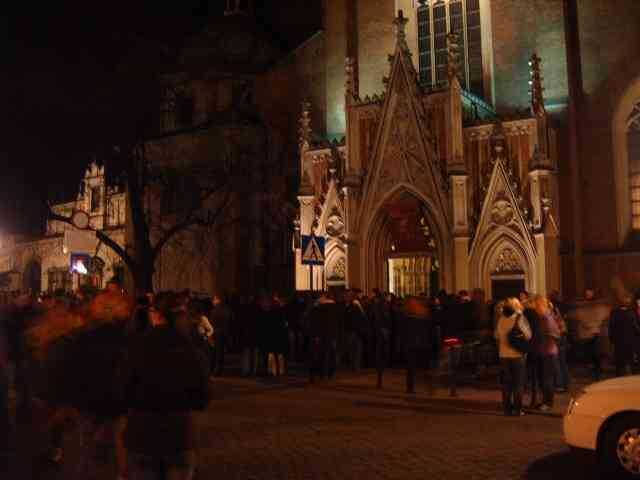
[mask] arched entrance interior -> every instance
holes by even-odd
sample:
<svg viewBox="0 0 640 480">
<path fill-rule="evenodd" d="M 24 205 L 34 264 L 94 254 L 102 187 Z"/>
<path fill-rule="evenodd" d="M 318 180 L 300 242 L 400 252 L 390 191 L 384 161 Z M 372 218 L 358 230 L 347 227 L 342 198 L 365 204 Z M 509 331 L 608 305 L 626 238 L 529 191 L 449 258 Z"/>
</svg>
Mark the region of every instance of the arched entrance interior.
<svg viewBox="0 0 640 480">
<path fill-rule="evenodd" d="M 535 254 L 527 249 L 519 239 L 506 228 L 500 227 L 485 239 L 473 255 L 472 266 L 472 275 L 474 283 L 485 291 L 488 298 L 498 300 L 513 296 L 517 297 L 519 293 L 525 290 L 535 291 L 536 287 L 534 271 Z"/>
<path fill-rule="evenodd" d="M 23 278 L 23 287 L 25 291 L 37 294 L 41 292 L 41 280 L 42 282 L 41 264 L 39 260 L 34 258 L 29 261 L 26 266 L 24 271 Z"/>
<path fill-rule="evenodd" d="M 433 295 L 441 288 L 442 264 L 440 253 L 440 244 L 435 227 L 426 205 L 409 192 L 403 191 L 395 194 L 380 208 L 371 230 L 368 257 L 366 262 L 369 273 L 370 284 L 374 287 L 383 289 L 401 297 L 420 294 Z"/>
</svg>

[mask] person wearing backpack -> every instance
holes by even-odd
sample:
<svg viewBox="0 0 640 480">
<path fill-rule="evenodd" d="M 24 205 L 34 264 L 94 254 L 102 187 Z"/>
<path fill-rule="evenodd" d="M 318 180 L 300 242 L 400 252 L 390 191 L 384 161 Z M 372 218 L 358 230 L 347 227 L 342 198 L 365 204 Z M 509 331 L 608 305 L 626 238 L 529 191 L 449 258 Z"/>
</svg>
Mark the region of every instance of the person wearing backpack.
<svg viewBox="0 0 640 480">
<path fill-rule="evenodd" d="M 495 332 L 495 336 L 498 343 L 499 356 L 502 370 L 501 374 L 503 405 L 505 416 L 523 416 L 522 402 L 525 378 L 525 360 L 529 341 L 532 336 L 531 329 L 527 320 L 522 314 L 522 306 L 516 298 L 508 298 L 498 310 L 498 320 Z"/>
</svg>

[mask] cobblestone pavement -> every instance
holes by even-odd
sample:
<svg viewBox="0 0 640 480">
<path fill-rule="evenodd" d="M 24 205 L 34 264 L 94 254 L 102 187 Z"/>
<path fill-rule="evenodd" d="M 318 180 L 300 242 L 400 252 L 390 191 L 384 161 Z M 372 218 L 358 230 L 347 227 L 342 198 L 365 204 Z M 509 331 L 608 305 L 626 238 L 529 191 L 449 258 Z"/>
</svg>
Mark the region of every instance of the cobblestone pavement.
<svg viewBox="0 0 640 480">
<path fill-rule="evenodd" d="M 451 399 L 442 387 L 428 394 L 424 381 L 415 395 L 405 395 L 402 371 L 394 371 L 385 376 L 385 390 L 376 390 L 374 373 L 368 372 L 356 376 L 344 374 L 334 383 L 309 385 L 300 378 L 288 377 L 277 382 L 265 379 L 218 378 L 213 384 L 214 399 L 207 411 L 200 415 L 202 430 L 202 446 L 198 479 L 341 479 L 537 479 L 574 478 L 595 479 L 593 465 L 573 459 L 562 440 L 561 416 L 569 397 L 563 394 L 553 414 L 531 414 L 519 419 L 501 416 L 499 405 L 499 392 L 489 384 L 460 388 L 458 398 Z M 70 438 L 65 466 L 61 471 L 42 470 L 30 458 L 17 456 L 8 478 L 73 478 L 73 470 L 78 464 L 78 458 L 74 458 L 74 439 Z M 113 479 L 112 473 L 105 470 L 98 478 Z M 31 462 L 30 468 L 17 464 Z M 28 442 L 35 444 L 36 434 Z"/>
</svg>

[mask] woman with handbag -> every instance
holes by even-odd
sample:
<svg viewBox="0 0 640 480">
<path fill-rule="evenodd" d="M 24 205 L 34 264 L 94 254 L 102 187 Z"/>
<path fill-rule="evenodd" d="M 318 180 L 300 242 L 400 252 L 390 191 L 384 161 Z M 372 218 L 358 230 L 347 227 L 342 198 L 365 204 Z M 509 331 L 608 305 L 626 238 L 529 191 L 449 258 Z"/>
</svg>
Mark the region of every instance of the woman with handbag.
<svg viewBox="0 0 640 480">
<path fill-rule="evenodd" d="M 501 374 L 503 405 L 505 416 L 523 416 L 522 401 L 525 378 L 525 365 L 526 349 L 531 338 L 531 330 L 526 319 L 522 314 L 522 306 L 516 298 L 508 298 L 502 305 L 497 307 L 498 320 L 495 331 L 495 337 L 498 343 L 499 356 L 502 369 Z"/>
</svg>

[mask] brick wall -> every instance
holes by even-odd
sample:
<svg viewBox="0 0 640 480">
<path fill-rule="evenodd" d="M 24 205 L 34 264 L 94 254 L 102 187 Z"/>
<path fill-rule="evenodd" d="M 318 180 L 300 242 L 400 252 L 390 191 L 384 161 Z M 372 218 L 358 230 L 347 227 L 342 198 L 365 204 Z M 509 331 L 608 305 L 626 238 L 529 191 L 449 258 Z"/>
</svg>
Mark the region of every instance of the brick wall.
<svg viewBox="0 0 640 480">
<path fill-rule="evenodd" d="M 565 103 L 568 93 L 562 6 L 562 0 L 492 0 L 491 6 L 494 59 L 494 78 L 496 101 L 496 106 L 500 111 L 509 110 L 515 107 L 527 107 L 529 103 L 528 83 L 529 77 L 528 59 L 535 50 L 542 59 L 546 101 L 549 105 Z"/>
<path fill-rule="evenodd" d="M 382 77 L 389 74 L 388 54 L 393 53 L 395 46 L 395 39 L 393 22 L 395 6 L 395 0 L 358 0 L 358 55 L 360 96 L 378 94 L 383 91 Z"/>
<path fill-rule="evenodd" d="M 611 132 L 612 117 L 622 94 L 632 81 L 640 76 L 640 59 L 636 50 L 640 44 L 640 2 L 633 0 L 578 0 L 583 80 L 585 95 L 581 136 L 582 194 L 585 249 L 598 251 L 615 249 L 617 245 L 617 230 L 616 185 L 613 160 L 613 138 Z"/>
</svg>

